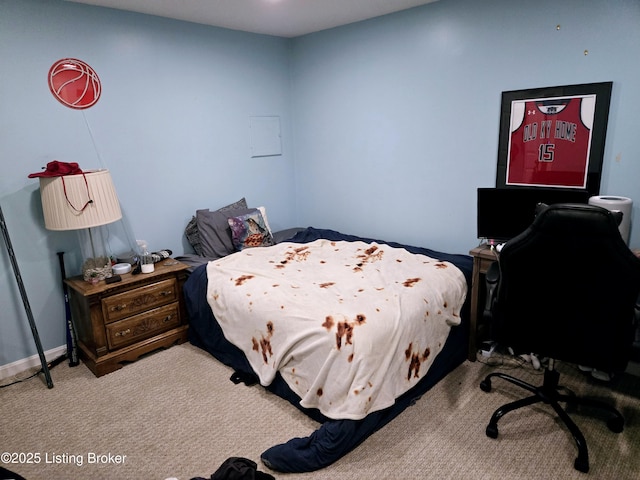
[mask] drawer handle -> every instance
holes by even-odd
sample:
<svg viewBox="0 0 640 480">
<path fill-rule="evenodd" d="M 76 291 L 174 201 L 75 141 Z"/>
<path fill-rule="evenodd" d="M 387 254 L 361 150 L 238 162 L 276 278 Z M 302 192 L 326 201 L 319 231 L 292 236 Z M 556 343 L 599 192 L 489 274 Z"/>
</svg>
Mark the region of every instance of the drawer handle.
<svg viewBox="0 0 640 480">
<path fill-rule="evenodd" d="M 163 296 L 169 296 L 173 294 L 173 291 L 171 290 L 168 290 L 160 292 L 160 295 Z"/>
<path fill-rule="evenodd" d="M 125 330 L 114 333 L 116 337 L 123 336 L 124 336 L 131 332 L 130 328 Z"/>
<path fill-rule="evenodd" d="M 173 315 L 169 314 L 171 315 L 167 315 L 163 320 L 163 323 L 167 323 L 167 322 L 171 321 L 171 320 L 173 316 Z"/>
<path fill-rule="evenodd" d="M 123 305 L 117 305 L 113 307 L 112 308 L 113 311 L 119 311 L 123 310 L 128 306 L 125 304 L 121 304 Z"/>
</svg>

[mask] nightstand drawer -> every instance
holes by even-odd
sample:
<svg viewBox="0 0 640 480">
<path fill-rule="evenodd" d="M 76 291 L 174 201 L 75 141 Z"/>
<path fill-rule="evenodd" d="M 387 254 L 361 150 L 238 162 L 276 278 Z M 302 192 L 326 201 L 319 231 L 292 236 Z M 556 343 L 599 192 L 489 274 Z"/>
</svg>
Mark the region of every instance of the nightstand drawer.
<svg viewBox="0 0 640 480">
<path fill-rule="evenodd" d="M 109 323 L 173 302 L 177 301 L 179 297 L 176 279 L 172 278 L 126 292 L 110 296 L 102 301 L 105 325 Z"/>
<path fill-rule="evenodd" d="M 106 326 L 107 340 L 110 349 L 118 348 L 153 336 L 180 325 L 179 305 L 178 302 L 168 305 L 110 324 Z"/>
</svg>

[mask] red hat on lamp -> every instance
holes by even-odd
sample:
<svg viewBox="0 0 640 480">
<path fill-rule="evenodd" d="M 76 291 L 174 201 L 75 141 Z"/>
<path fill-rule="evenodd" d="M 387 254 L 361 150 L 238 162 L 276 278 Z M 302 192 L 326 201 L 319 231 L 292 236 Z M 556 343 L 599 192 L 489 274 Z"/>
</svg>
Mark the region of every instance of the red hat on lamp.
<svg viewBox="0 0 640 480">
<path fill-rule="evenodd" d="M 43 171 L 29 174 L 27 178 L 46 177 L 55 177 L 60 176 L 82 174 L 83 172 L 79 167 L 78 163 L 74 162 L 69 163 L 67 162 L 62 162 L 55 160 L 48 163 L 46 167 Z"/>
</svg>

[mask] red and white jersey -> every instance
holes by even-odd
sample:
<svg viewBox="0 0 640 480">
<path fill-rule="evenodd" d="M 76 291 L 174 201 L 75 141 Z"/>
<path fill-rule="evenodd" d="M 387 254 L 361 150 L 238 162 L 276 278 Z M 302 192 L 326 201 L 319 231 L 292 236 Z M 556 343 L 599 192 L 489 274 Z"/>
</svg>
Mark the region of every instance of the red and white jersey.
<svg viewBox="0 0 640 480">
<path fill-rule="evenodd" d="M 583 97 L 544 99 L 513 102 L 506 182 L 509 185 L 558 186 L 582 188 L 586 186 L 595 99 L 590 96 Z"/>
</svg>

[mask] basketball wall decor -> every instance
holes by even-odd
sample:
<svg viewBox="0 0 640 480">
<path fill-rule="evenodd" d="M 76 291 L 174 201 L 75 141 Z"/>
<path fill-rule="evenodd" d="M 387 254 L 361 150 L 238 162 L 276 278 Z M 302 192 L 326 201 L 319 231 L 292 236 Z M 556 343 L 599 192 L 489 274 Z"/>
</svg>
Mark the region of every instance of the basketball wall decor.
<svg viewBox="0 0 640 480">
<path fill-rule="evenodd" d="M 97 74 L 93 68 L 86 63 L 80 60 L 71 58 L 65 58 L 54 63 L 49 70 L 48 78 L 48 82 L 50 90 L 56 99 L 64 105 L 74 109 L 85 109 L 94 105 L 99 99 L 101 92 L 101 83 Z"/>
</svg>

